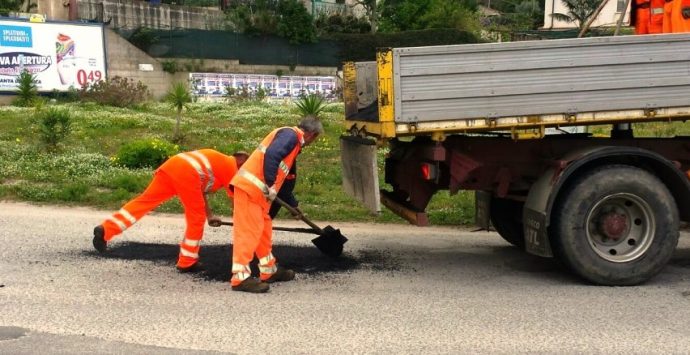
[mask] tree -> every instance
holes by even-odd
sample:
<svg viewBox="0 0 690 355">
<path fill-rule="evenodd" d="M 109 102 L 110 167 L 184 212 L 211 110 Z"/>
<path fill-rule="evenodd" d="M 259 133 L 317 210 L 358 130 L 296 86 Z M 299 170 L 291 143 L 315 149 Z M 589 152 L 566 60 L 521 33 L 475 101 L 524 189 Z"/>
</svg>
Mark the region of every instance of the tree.
<svg viewBox="0 0 690 355">
<path fill-rule="evenodd" d="M 477 4 L 475 0 L 388 0 L 382 5 L 381 28 L 381 32 L 392 32 L 438 28 L 452 28 L 472 32 L 478 32 L 480 29 L 479 16 L 477 12 Z"/>
<path fill-rule="evenodd" d="M 378 29 L 382 32 L 397 32 L 423 29 L 422 25 L 419 20 L 429 9 L 432 0 L 387 0 L 381 10 L 381 17 Z"/>
<path fill-rule="evenodd" d="M 567 9 L 569 11 L 565 14 L 561 13 L 555 13 L 551 15 L 557 20 L 571 23 L 575 23 L 579 30 L 582 30 L 588 19 L 593 16 L 602 0 L 561 0 Z"/>
<path fill-rule="evenodd" d="M 316 41 L 316 31 L 312 17 L 302 3 L 298 0 L 279 0 L 277 8 L 277 12 L 279 16 L 277 27 L 278 35 L 287 39 L 293 44 L 308 43 L 312 43 Z"/>
<path fill-rule="evenodd" d="M 453 28 L 470 32 L 477 32 L 480 30 L 479 17 L 476 11 L 477 7 L 476 2 L 467 1 L 463 3 L 456 0 L 431 0 L 430 10 L 422 16 L 421 21 L 425 24 L 425 28 Z"/>
<path fill-rule="evenodd" d="M 190 92 L 186 84 L 182 82 L 176 82 L 166 94 L 165 99 L 177 112 L 177 116 L 175 129 L 173 137 L 173 142 L 180 142 L 183 137 L 180 132 L 180 126 L 182 115 L 182 111 L 192 100 Z"/>
<path fill-rule="evenodd" d="M 0 15 L 4 16 L 8 16 L 9 12 L 16 11 L 20 11 L 23 1 L 21 0 L 0 0 Z"/>
<path fill-rule="evenodd" d="M 378 0 L 355 0 L 355 6 L 360 5 L 365 9 L 366 16 L 371 26 L 371 34 L 376 33 L 378 28 L 378 20 L 380 15 L 378 8 Z"/>
</svg>

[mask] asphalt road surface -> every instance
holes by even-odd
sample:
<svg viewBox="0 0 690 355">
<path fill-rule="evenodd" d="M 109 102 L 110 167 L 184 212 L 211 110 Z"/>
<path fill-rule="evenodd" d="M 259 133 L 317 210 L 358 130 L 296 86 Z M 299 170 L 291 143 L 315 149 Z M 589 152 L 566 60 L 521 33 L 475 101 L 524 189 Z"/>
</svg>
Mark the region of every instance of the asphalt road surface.
<svg viewBox="0 0 690 355">
<path fill-rule="evenodd" d="M 274 253 L 282 265 L 294 268 L 298 273 L 295 281 L 271 285 L 270 293 L 259 295 L 231 291 L 229 283 L 231 227 L 207 228 L 200 256 L 208 271 L 199 275 L 178 274 L 174 266 L 184 225 L 182 216 L 157 214 L 148 216 L 114 241 L 107 256 L 99 256 L 91 246 L 92 228 L 111 212 L 79 208 L 41 207 L 11 203 L 0 204 L 0 354 L 115 354 L 181 354 L 230 353 L 247 354 L 386 353 L 433 354 L 486 353 L 579 353 L 662 354 L 690 352 L 690 238 L 684 233 L 674 258 L 659 276 L 639 287 L 595 287 L 581 282 L 552 260 L 530 256 L 506 244 L 497 234 L 454 228 L 420 228 L 402 225 L 331 223 L 349 238 L 344 255 L 336 260 L 320 255 L 307 234 L 275 232 Z M 295 221 L 281 221 L 275 225 L 301 226 Z"/>
</svg>

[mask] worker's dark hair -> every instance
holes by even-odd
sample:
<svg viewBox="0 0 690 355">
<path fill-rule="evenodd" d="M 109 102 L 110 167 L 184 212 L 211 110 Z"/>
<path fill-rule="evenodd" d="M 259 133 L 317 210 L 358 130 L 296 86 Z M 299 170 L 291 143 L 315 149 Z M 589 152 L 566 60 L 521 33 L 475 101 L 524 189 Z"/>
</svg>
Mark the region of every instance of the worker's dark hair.
<svg viewBox="0 0 690 355">
<path fill-rule="evenodd" d="M 312 115 L 306 115 L 301 121 L 298 126 L 302 130 L 306 133 L 310 133 L 323 134 L 323 126 L 320 120 L 316 116 Z"/>
</svg>

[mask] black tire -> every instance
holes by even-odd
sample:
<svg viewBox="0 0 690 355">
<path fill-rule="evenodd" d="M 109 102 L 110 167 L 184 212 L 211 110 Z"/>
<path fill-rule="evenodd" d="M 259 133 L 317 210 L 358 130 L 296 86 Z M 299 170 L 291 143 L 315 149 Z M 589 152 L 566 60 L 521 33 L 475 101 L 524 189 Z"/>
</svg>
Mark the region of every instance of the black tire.
<svg viewBox="0 0 690 355">
<path fill-rule="evenodd" d="M 679 215 L 675 201 L 666 186 L 651 173 L 636 167 L 621 165 L 614 165 L 595 169 L 580 177 L 569 186 L 567 192 L 554 209 L 551 239 L 555 255 L 576 274 L 587 280 L 596 284 L 616 286 L 635 285 L 646 281 L 660 272 L 670 259 L 678 243 L 679 231 Z"/>
<path fill-rule="evenodd" d="M 502 238 L 512 245 L 524 250 L 525 246 L 524 233 L 522 219 L 523 209 L 524 203 L 519 201 L 493 197 L 490 203 L 490 218 L 493 226 Z"/>
</svg>

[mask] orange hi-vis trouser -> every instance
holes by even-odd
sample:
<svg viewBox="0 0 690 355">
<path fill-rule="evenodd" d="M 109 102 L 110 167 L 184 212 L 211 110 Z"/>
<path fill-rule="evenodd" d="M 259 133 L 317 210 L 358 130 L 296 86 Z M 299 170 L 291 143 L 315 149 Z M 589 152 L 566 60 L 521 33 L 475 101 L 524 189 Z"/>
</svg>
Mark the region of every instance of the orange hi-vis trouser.
<svg viewBox="0 0 690 355">
<path fill-rule="evenodd" d="M 651 0 L 650 5 L 649 34 L 658 34 L 663 33 L 664 10 L 665 2 L 664 0 Z"/>
<path fill-rule="evenodd" d="M 635 14 L 636 18 L 634 26 L 635 26 L 635 34 L 650 34 L 650 0 L 636 0 L 636 12 Z"/>
<path fill-rule="evenodd" d="M 250 264 L 255 254 L 259 261 L 260 279 L 265 281 L 277 271 L 276 259 L 272 256 L 272 221 L 268 214 L 270 205 L 264 196 L 253 197 L 240 188 L 235 187 L 234 191 L 233 208 L 233 247 L 231 284 L 235 286 L 251 276 Z"/>
<path fill-rule="evenodd" d="M 178 196 L 184 208 L 186 223 L 185 237 L 180 244 L 180 253 L 178 259 L 177 266 L 184 268 L 190 267 L 197 262 L 206 219 L 205 204 L 201 187 L 198 183 L 177 183 L 163 171 L 159 170 L 154 174 L 153 179 L 144 192 L 123 206 L 120 210 L 104 221 L 102 225 L 105 231 L 105 240 L 109 241 L 129 228 L 146 214 L 174 196 Z"/>
<path fill-rule="evenodd" d="M 672 18 L 673 0 L 665 0 L 664 8 L 663 27 L 663 33 L 672 33 Z"/>
<path fill-rule="evenodd" d="M 672 29 L 672 33 L 677 33 L 690 32 L 690 0 L 673 0 L 671 15 Z"/>
</svg>

